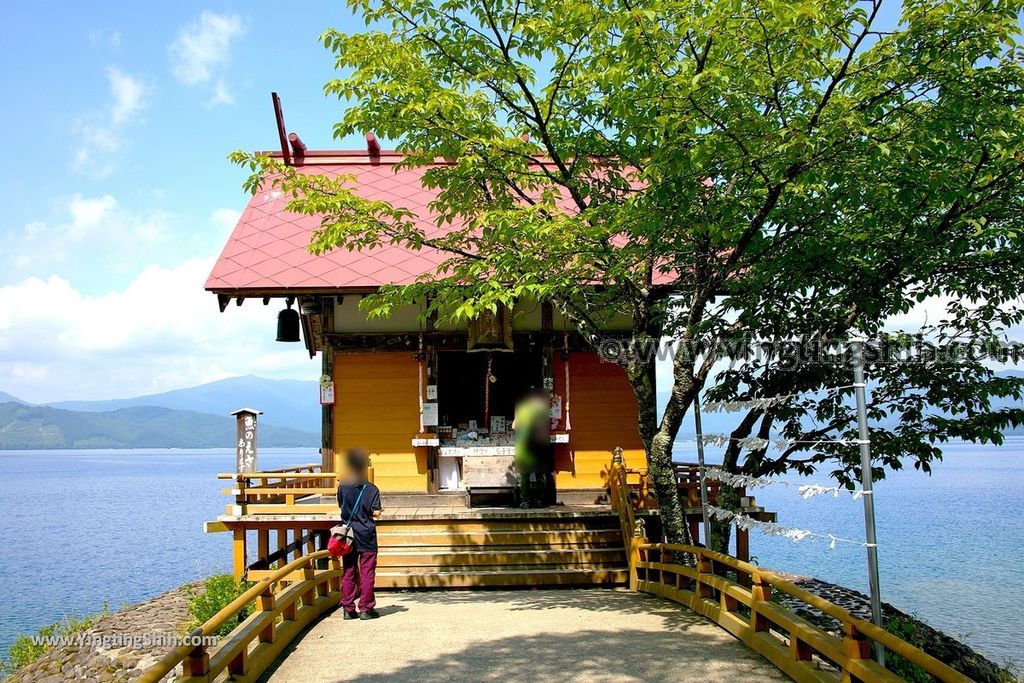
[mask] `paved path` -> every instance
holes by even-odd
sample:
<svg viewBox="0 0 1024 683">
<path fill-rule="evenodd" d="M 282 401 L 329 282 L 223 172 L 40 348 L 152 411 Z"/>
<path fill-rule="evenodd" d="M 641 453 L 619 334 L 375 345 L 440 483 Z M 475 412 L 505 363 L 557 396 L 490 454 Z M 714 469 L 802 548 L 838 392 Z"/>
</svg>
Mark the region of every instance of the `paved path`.
<svg viewBox="0 0 1024 683">
<path fill-rule="evenodd" d="M 619 590 L 582 589 L 578 590 L 412 592 L 378 594 L 380 619 L 373 621 L 345 621 L 337 610 L 307 632 L 267 676 L 272 683 L 358 682 L 458 683 L 464 681 L 499 681 L 506 683 L 709 681 L 734 682 L 788 680 L 770 664 L 718 627 L 673 602 L 656 597 Z"/>
</svg>

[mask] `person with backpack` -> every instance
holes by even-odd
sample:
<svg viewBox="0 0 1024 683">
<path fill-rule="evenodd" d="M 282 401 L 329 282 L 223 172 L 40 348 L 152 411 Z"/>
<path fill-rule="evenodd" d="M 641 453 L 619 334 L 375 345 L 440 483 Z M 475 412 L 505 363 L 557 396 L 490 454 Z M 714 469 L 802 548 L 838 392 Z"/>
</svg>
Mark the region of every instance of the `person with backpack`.
<svg viewBox="0 0 1024 683">
<path fill-rule="evenodd" d="M 338 486 L 337 498 L 343 523 L 351 528 L 354 548 L 342 557 L 343 569 L 341 605 L 345 619 L 374 619 L 380 616 L 375 607 L 374 583 L 378 549 L 376 523 L 382 512 L 382 507 L 379 489 L 367 479 L 369 455 L 365 450 L 353 448 L 345 454 L 351 483 L 343 483 Z M 358 596 L 358 613 L 355 605 Z"/>
<path fill-rule="evenodd" d="M 550 441 L 550 400 L 547 392 L 540 389 L 532 388 L 516 407 L 515 416 L 512 427 L 515 435 L 515 462 L 520 481 L 520 507 L 525 508 L 541 507 L 553 503 L 550 499 L 553 486 L 549 485 L 548 480 L 553 478 L 553 451 Z"/>
</svg>

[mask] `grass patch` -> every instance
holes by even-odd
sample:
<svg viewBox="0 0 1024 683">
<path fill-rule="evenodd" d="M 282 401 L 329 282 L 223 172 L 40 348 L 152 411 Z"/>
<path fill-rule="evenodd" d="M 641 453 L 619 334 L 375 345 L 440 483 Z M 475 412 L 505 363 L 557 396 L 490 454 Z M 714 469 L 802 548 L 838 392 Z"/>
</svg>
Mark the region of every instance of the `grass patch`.
<svg viewBox="0 0 1024 683">
<path fill-rule="evenodd" d="M 208 621 L 252 586 L 250 582 L 237 582 L 231 575 L 221 574 L 208 577 L 199 588 L 193 586 L 185 589 L 189 600 L 188 611 L 190 618 L 185 631 L 191 631 Z M 235 619 L 229 619 L 211 635 L 225 636 L 251 614 L 254 603 L 250 603 L 241 610 Z"/>
<path fill-rule="evenodd" d="M 888 670 L 898 675 L 910 683 L 930 683 L 934 679 L 917 665 L 897 654 L 892 652 L 886 652 L 885 665 Z M 885 627 L 887 631 L 919 649 L 924 649 L 926 639 L 924 635 L 913 621 L 899 617 L 892 617 L 886 622 Z"/>
<path fill-rule="evenodd" d="M 71 638 L 92 628 L 98 620 L 110 613 L 108 606 L 105 602 L 100 613 L 84 617 L 65 616 L 60 620 L 42 627 L 34 634 L 18 636 L 3 658 L 0 658 L 0 679 L 6 678 L 37 661 L 52 649 L 54 641 L 61 638 Z"/>
</svg>

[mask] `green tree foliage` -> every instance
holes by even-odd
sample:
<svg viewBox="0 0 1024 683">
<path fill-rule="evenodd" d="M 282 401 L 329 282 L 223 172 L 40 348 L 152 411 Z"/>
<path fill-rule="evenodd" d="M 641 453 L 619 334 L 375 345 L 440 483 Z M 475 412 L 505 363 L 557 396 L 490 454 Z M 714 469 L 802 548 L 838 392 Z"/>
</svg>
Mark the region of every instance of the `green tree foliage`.
<svg viewBox="0 0 1024 683">
<path fill-rule="evenodd" d="M 643 439 L 669 539 L 684 540 L 670 452 L 686 411 L 701 390 L 721 399 L 796 394 L 795 398 L 738 416 L 735 435 L 835 438 L 850 431 L 849 397 L 823 398 L 821 389 L 850 384 L 845 362 L 790 364 L 778 354 L 754 354 L 727 341 L 789 340 L 804 352 L 857 331 L 875 336 L 887 319 L 935 296 L 949 302 L 948 315 L 927 330 L 940 346 L 969 336 L 991 342 L 1022 318 L 1014 303 L 1022 280 L 1021 207 L 1024 78 L 1018 49 L 1020 1 L 946 0 L 792 2 L 769 0 L 446 0 L 348 0 L 371 28 L 358 34 L 323 33 L 340 75 L 324 88 L 346 104 L 336 136 L 371 131 L 396 142 L 406 168 L 424 168 L 423 183 L 438 190 L 436 229 L 422 230 L 405 209 L 354 195 L 350 178 L 305 174 L 265 158 L 236 152 L 232 159 L 251 170 L 248 190 L 275 185 L 291 197 L 290 210 L 323 217 L 310 248 L 315 252 L 391 244 L 437 250 L 448 257 L 437 271 L 411 286 L 386 288 L 363 304 L 375 316 L 417 300 L 442 317 L 463 319 L 524 297 L 549 299 L 598 348 L 609 339 L 604 322 L 613 315 L 626 315 L 633 324 L 619 359 L 636 393 Z M 992 397 L 1019 397 L 1020 381 L 998 380 L 975 359 L 936 372 L 934 364 L 884 364 L 872 359 L 873 415 L 898 415 L 899 427 L 876 435 L 879 471 L 909 454 L 921 468 L 940 455 L 934 443 L 948 438 L 997 439 L 1000 427 L 1020 421 L 1020 412 L 987 410 Z M 856 476 L 858 463 L 848 453 L 797 447 L 777 454 L 733 447 L 727 455 L 727 468 L 759 475 L 828 465 L 842 482 Z M 659 418 L 655 404 L 653 344 L 666 335 L 678 341 L 668 405 Z M 735 363 L 728 373 L 711 372 L 725 360 Z"/>
</svg>

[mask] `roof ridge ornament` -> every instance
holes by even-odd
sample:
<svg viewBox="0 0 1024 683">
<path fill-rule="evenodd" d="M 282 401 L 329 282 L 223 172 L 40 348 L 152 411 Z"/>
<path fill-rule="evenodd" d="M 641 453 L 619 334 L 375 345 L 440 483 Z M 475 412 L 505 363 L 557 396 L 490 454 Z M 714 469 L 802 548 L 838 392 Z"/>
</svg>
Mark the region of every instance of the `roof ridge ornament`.
<svg viewBox="0 0 1024 683">
<path fill-rule="evenodd" d="M 381 146 L 373 131 L 365 133 L 368 154 L 372 157 L 379 157 L 381 154 Z"/>
<path fill-rule="evenodd" d="M 289 147 L 284 120 L 281 100 L 277 92 L 272 92 L 272 101 L 274 109 L 276 122 L 282 154 L 285 165 L 292 166 L 292 159 Z"/>
</svg>

